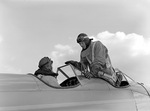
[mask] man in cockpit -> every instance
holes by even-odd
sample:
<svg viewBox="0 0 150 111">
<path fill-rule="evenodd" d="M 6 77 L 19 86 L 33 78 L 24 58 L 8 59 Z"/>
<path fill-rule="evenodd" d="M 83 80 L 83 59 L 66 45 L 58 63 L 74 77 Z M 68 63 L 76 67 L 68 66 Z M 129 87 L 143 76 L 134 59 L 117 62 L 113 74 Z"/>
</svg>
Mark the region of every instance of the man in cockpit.
<svg viewBox="0 0 150 111">
<path fill-rule="evenodd" d="M 75 61 L 71 60 L 64 63 L 69 64 L 71 64 L 80 70 L 84 72 L 84 75 L 88 78 L 95 77 L 99 77 L 104 79 L 108 81 L 112 84 L 116 86 L 120 86 L 122 78 L 122 75 L 120 75 L 116 74 L 112 66 L 108 52 L 108 49 L 99 41 L 91 41 L 94 39 L 90 39 L 87 34 L 83 33 L 80 33 L 77 38 L 77 42 L 82 48 L 82 50 L 80 56 L 80 62 Z"/>
<path fill-rule="evenodd" d="M 43 57 L 39 62 L 39 66 L 38 64 L 39 69 L 35 71 L 34 75 L 35 75 L 45 82 L 46 83 L 53 86 L 59 86 L 59 85 L 56 78 L 58 75 L 58 74 L 53 72 L 52 67 L 53 61 L 48 57 Z"/>
</svg>

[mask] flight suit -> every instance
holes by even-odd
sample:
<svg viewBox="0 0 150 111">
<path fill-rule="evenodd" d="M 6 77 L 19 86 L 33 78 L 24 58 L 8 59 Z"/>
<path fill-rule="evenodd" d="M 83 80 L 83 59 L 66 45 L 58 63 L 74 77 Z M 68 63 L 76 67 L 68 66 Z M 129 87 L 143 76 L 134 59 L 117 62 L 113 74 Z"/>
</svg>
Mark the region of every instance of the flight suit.
<svg viewBox="0 0 150 111">
<path fill-rule="evenodd" d="M 90 73 L 95 77 L 102 77 L 108 80 L 108 81 L 115 82 L 116 82 L 116 77 L 115 73 L 111 64 L 110 58 L 109 57 L 107 48 L 99 41 L 94 41 L 96 42 L 91 41 L 91 43 L 87 49 L 81 51 L 80 60 L 81 65 L 82 63 L 83 68 L 87 70 L 88 68 L 90 69 Z"/>
</svg>

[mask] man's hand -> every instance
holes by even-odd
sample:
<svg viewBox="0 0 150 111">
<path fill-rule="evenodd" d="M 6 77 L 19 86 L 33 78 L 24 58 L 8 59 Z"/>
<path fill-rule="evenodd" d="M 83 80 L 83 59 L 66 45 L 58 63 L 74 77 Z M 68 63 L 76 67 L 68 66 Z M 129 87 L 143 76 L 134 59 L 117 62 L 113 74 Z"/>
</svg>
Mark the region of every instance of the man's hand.
<svg viewBox="0 0 150 111">
<path fill-rule="evenodd" d="M 97 75 L 99 71 L 102 71 L 103 73 L 103 66 L 102 68 L 101 64 L 91 64 L 90 68 L 91 66 L 91 73 L 95 75 Z"/>
<path fill-rule="evenodd" d="M 37 77 L 41 79 L 42 79 L 43 75 L 39 74 Z"/>
<path fill-rule="evenodd" d="M 85 77 L 89 79 L 93 77 L 93 76 L 90 72 L 86 71 L 88 72 L 84 72 L 82 73 L 86 76 Z"/>
<path fill-rule="evenodd" d="M 74 65 L 75 63 L 75 61 L 71 60 L 67 61 L 64 63 L 68 65 L 69 64 L 70 64 Z"/>
</svg>

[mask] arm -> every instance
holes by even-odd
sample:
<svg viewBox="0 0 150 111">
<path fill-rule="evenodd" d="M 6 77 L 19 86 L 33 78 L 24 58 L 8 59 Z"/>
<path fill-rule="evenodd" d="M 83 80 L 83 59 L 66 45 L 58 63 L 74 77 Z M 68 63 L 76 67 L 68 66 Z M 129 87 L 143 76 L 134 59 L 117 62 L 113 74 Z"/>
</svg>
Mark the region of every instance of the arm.
<svg viewBox="0 0 150 111">
<path fill-rule="evenodd" d="M 57 77 L 58 75 L 58 73 L 51 72 L 53 73 L 49 74 L 50 75 L 54 77 Z M 48 75 L 48 74 L 47 73 L 47 75 Z"/>
</svg>

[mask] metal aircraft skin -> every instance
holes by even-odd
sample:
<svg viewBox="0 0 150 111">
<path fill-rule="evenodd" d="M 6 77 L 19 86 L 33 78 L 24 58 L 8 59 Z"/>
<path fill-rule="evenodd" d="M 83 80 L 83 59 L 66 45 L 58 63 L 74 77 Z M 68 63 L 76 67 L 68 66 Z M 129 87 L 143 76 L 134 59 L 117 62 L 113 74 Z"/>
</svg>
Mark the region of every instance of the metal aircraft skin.
<svg viewBox="0 0 150 111">
<path fill-rule="evenodd" d="M 129 77 L 125 74 L 122 73 L 123 79 L 120 87 L 116 87 L 112 85 L 108 82 L 102 79 L 98 78 L 94 78 L 88 79 L 83 76 L 81 72 L 77 70 L 71 65 L 65 65 L 58 68 L 57 72 L 59 74 L 57 78 L 59 82 L 60 86 L 58 87 L 52 86 L 45 83 L 37 77 L 32 74 L 0 74 L 0 111 L 150 111 L 150 89 L 146 88 L 143 84 L 138 83 L 134 81 Z"/>
</svg>

